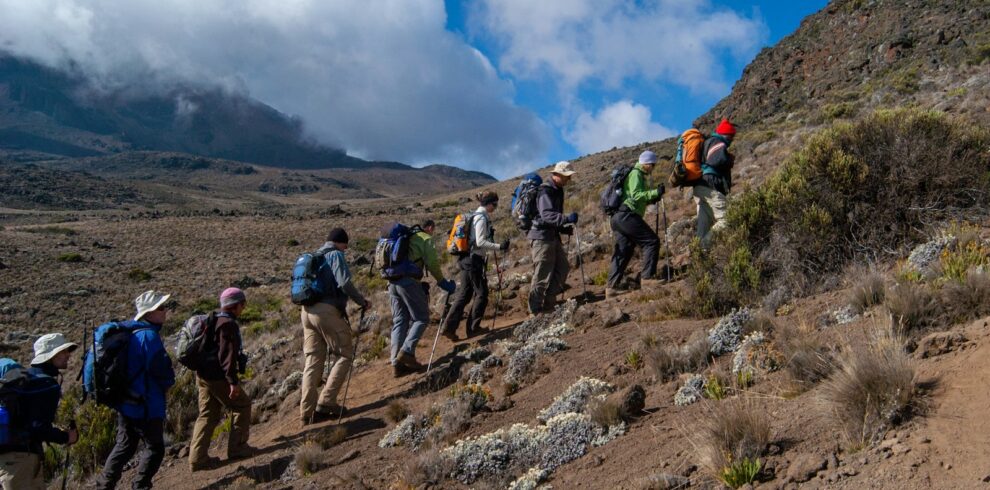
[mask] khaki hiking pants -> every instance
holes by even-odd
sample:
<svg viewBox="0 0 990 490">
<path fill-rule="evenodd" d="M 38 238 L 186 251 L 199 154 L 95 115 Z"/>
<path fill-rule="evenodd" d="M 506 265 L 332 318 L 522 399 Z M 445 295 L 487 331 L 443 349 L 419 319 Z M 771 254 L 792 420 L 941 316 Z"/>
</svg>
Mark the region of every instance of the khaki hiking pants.
<svg viewBox="0 0 990 490">
<path fill-rule="evenodd" d="M 189 465 L 206 462 L 212 437 L 214 431 L 229 410 L 232 414 L 232 420 L 227 448 L 228 458 L 236 458 L 246 447 L 249 439 L 251 418 L 251 400 L 246 394 L 236 399 L 231 399 L 229 395 L 230 385 L 226 380 L 207 381 L 197 376 L 198 400 L 199 412 L 193 428 L 192 438 L 190 442 Z"/>
<path fill-rule="evenodd" d="M 41 490 L 45 488 L 43 477 L 41 461 L 39 455 L 29 452 L 9 452 L 0 454 L 0 489 L 5 490 Z"/>
<path fill-rule="evenodd" d="M 316 410 L 328 412 L 338 407 L 337 398 L 353 362 L 353 345 L 351 328 L 342 313 L 334 306 L 324 303 L 318 303 L 314 305 L 302 308 L 302 323 L 304 338 L 304 347 L 305 365 L 303 373 L 300 414 L 304 422 L 310 420 Z M 329 354 L 333 357 L 329 377 L 321 392 L 317 394 Z"/>
<path fill-rule="evenodd" d="M 724 220 L 727 204 L 727 199 L 725 195 L 718 191 L 705 185 L 695 185 L 693 188 L 693 195 L 697 205 L 697 236 L 700 240 L 703 247 L 707 248 L 711 245 L 712 234 L 725 226 Z"/>
<path fill-rule="evenodd" d="M 528 306 L 530 313 L 537 314 L 541 312 L 554 310 L 556 296 L 563 292 L 569 270 L 568 255 L 559 238 L 551 241 L 537 240 L 531 240 L 531 252 L 534 265 L 534 273 L 531 284 L 531 289 L 528 300 Z"/>
</svg>

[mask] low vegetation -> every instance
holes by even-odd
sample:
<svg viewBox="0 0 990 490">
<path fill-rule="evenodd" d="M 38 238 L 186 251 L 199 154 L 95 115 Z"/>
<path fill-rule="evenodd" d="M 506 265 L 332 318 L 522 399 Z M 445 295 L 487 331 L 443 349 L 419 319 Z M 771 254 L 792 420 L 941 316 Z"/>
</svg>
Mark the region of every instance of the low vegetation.
<svg viewBox="0 0 990 490">
<path fill-rule="evenodd" d="M 896 285 L 889 293 L 884 304 L 888 313 L 899 330 L 906 334 L 929 327 L 936 321 L 939 315 L 940 304 L 937 297 L 927 284 L 902 283 Z"/>
<path fill-rule="evenodd" d="M 710 405 L 710 409 L 703 420 L 698 434 L 694 443 L 699 455 L 701 465 L 713 477 L 733 489 L 754 482 L 762 465 L 761 459 L 771 441 L 772 433 L 769 417 L 764 407 L 751 400 L 741 399 L 733 399 L 721 403 Z"/>
<path fill-rule="evenodd" d="M 848 304 L 853 311 L 858 314 L 863 312 L 871 307 L 882 303 L 885 298 L 886 292 L 886 285 L 883 277 L 879 272 L 871 270 L 864 273 L 857 273 L 855 281 L 848 294 Z"/>
<path fill-rule="evenodd" d="M 775 336 L 775 342 L 783 358 L 783 370 L 800 391 L 804 391 L 828 377 L 834 366 L 828 346 L 824 343 L 811 324 L 803 322 L 797 325 L 791 324 L 783 324 L 777 330 Z"/>
<path fill-rule="evenodd" d="M 80 253 L 74 252 L 66 252 L 68 253 L 63 253 L 57 256 L 56 261 L 66 263 L 78 263 L 83 261 L 83 257 Z"/>
<path fill-rule="evenodd" d="M 307 441 L 298 447 L 294 456 L 294 460 L 297 470 L 301 476 L 308 476 L 320 470 L 326 463 L 329 458 L 327 452 L 319 444 Z"/>
<path fill-rule="evenodd" d="M 655 342 L 643 342 L 642 349 L 645 363 L 658 381 L 666 381 L 679 374 L 693 372 L 707 365 L 710 360 L 710 348 L 707 333 L 699 330 L 692 335 L 685 344 L 679 346 L 675 345 L 661 345 Z"/>
</svg>

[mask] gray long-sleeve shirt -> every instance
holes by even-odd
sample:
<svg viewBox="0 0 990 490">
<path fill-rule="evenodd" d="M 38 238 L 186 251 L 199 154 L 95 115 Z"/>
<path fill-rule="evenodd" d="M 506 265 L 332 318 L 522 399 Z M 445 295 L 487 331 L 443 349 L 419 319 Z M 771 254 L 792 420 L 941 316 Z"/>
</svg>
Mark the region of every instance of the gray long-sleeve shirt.
<svg viewBox="0 0 990 490">
<path fill-rule="evenodd" d="M 472 225 L 473 231 L 471 238 L 472 242 L 471 246 L 471 250 L 473 254 L 484 256 L 488 250 L 499 250 L 501 246 L 493 241 L 493 232 L 487 211 L 484 206 L 480 206 L 475 212 Z"/>
<path fill-rule="evenodd" d="M 357 304 L 363 306 L 367 301 L 353 284 L 351 274 L 343 251 L 338 250 L 332 242 L 327 242 L 316 252 L 324 254 L 327 266 L 321 270 L 324 284 L 331 284 L 335 286 L 321 302 L 327 303 L 338 307 L 341 311 L 345 310 L 348 297 Z"/>
</svg>

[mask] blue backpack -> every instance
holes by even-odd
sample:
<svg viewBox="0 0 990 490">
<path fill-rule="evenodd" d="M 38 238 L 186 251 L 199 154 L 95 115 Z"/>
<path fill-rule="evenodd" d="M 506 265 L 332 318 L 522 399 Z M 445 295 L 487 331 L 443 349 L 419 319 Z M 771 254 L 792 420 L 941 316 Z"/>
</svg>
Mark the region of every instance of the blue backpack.
<svg viewBox="0 0 990 490">
<path fill-rule="evenodd" d="M 394 223 L 383 227 L 376 249 L 375 259 L 378 264 L 382 278 L 393 281 L 408 277 L 418 280 L 422 279 L 424 274 L 422 268 L 417 265 L 409 259 L 409 243 L 413 235 L 422 230 L 419 226 L 409 227 L 400 223 Z"/>
<path fill-rule="evenodd" d="M 539 188 L 542 183 L 542 178 L 536 173 L 529 173 L 524 176 L 513 192 L 511 204 L 511 215 L 515 220 L 518 228 L 523 231 L 527 231 L 531 229 L 537 212 L 536 202 Z"/>
<path fill-rule="evenodd" d="M 21 450 L 30 445 L 30 428 L 31 414 L 36 415 L 48 411 L 54 416 L 60 394 L 60 387 L 56 379 L 41 373 L 37 370 L 25 368 L 12 359 L 0 357 L 0 452 L 11 450 Z"/>
<path fill-rule="evenodd" d="M 321 270 L 326 264 L 324 253 L 313 252 L 300 255 L 293 268 L 291 287 L 291 300 L 293 304 L 304 306 L 310 306 L 315 304 L 325 297 L 330 291 L 327 285 L 322 284 L 321 275 Z"/>
<path fill-rule="evenodd" d="M 91 347 L 86 354 L 83 371 L 83 388 L 86 396 L 92 396 L 97 403 L 114 408 L 126 401 L 141 402 L 130 395 L 130 385 L 142 372 L 132 377 L 128 371 L 128 355 L 130 340 L 133 333 L 143 329 L 132 329 L 119 322 L 108 322 L 96 328 Z"/>
</svg>

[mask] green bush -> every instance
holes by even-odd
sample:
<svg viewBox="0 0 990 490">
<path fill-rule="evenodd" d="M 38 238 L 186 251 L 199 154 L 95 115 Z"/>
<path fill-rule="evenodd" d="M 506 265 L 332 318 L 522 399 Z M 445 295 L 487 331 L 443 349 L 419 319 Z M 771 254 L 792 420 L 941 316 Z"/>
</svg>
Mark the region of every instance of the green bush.
<svg viewBox="0 0 990 490">
<path fill-rule="evenodd" d="M 761 187 L 744 193 L 730 202 L 726 217 L 726 227 L 716 236 L 710 251 L 693 247 L 689 278 L 697 294 L 695 308 L 717 314 L 749 302 L 778 287 L 785 286 L 795 294 L 803 294 L 863 255 L 879 256 L 896 254 L 899 247 L 925 238 L 921 231 L 928 222 L 947 221 L 961 210 L 984 208 L 990 187 L 990 135 L 969 121 L 952 119 L 940 112 L 903 109 L 879 111 L 854 123 L 838 123 L 814 136 L 803 149 L 793 154 Z"/>
<path fill-rule="evenodd" d="M 127 277 L 131 280 L 137 282 L 145 282 L 151 279 L 152 275 L 148 272 L 140 268 L 134 268 L 127 273 Z"/>
<path fill-rule="evenodd" d="M 828 104 L 822 107 L 822 115 L 829 121 L 844 118 L 849 118 L 855 116 L 858 110 L 856 105 L 851 102 L 839 102 L 841 103 Z"/>
<path fill-rule="evenodd" d="M 166 421 L 166 432 L 170 434 L 174 441 L 187 441 L 191 435 L 191 427 L 198 414 L 198 389 L 195 374 L 191 371 L 182 368 L 182 373 L 177 375 L 176 384 L 168 391 Z"/>
<path fill-rule="evenodd" d="M 602 270 L 593 276 L 592 279 L 593 284 L 597 286 L 602 286 L 606 285 L 607 281 L 608 273 L 608 269 Z"/>
<path fill-rule="evenodd" d="M 738 488 L 754 482 L 762 467 L 761 461 L 757 458 L 752 459 L 743 457 L 741 460 L 734 461 L 722 469 L 719 479 L 726 485 L 731 488 Z"/>
<path fill-rule="evenodd" d="M 83 261 L 83 257 L 79 253 L 73 252 L 69 252 L 61 254 L 57 257 L 57 261 L 67 263 L 78 263 Z"/>
<path fill-rule="evenodd" d="M 116 433 L 116 414 L 112 409 L 97 404 L 92 399 L 80 405 L 81 395 L 81 387 L 77 385 L 66 391 L 63 396 L 57 414 L 57 420 L 60 426 L 68 427 L 71 420 L 76 421 L 79 438 L 78 442 L 70 447 L 71 474 L 77 479 L 90 475 L 101 468 L 114 445 Z M 56 459 L 64 458 L 64 451 L 54 451 L 46 456 Z M 64 461 L 60 461 L 56 464 L 61 465 Z"/>
</svg>

